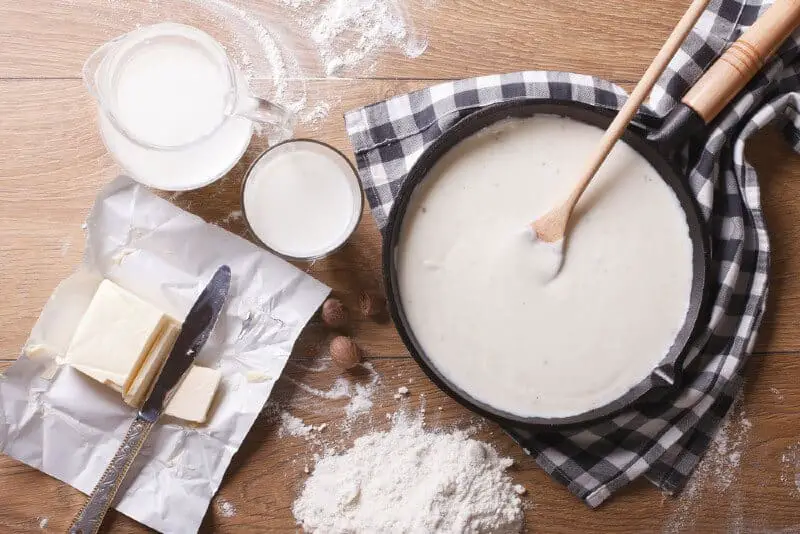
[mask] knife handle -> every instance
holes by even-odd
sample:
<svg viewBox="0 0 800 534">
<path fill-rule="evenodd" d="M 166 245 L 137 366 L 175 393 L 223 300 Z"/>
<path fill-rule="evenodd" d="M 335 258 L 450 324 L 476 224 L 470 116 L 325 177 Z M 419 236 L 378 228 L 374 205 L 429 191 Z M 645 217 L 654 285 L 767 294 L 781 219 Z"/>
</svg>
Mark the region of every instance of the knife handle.
<svg viewBox="0 0 800 534">
<path fill-rule="evenodd" d="M 152 421 L 146 420 L 138 415 L 131 425 L 123 441 L 93 490 L 87 501 L 74 520 L 69 530 L 69 534 L 96 534 L 99 530 L 106 514 L 113 502 L 117 492 L 129 469 L 154 425 Z"/>
</svg>

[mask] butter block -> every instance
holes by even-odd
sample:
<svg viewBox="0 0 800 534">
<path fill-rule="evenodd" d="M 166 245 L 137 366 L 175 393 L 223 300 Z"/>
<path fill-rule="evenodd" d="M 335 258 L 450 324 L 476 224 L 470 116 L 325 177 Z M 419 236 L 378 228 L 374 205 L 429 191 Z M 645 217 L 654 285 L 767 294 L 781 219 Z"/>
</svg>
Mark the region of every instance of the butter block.
<svg viewBox="0 0 800 534">
<path fill-rule="evenodd" d="M 66 360 L 71 366 L 94 379 L 123 393 L 129 390 L 140 368 L 158 339 L 175 320 L 149 303 L 108 280 L 102 280 L 85 313 L 81 319 L 67 351 Z"/>
<path fill-rule="evenodd" d="M 126 403 L 137 408 L 141 406 L 148 394 L 155 379 L 159 375 L 164 363 L 169 355 L 181 330 L 179 324 L 169 324 L 163 331 L 152 347 L 141 366 L 129 389 L 124 393 L 123 398 Z"/>
<path fill-rule="evenodd" d="M 165 414 L 185 420 L 204 424 L 208 415 L 209 408 L 213 400 L 221 378 L 221 374 L 219 370 L 198 366 L 192 366 L 189 370 L 165 409 Z"/>
</svg>

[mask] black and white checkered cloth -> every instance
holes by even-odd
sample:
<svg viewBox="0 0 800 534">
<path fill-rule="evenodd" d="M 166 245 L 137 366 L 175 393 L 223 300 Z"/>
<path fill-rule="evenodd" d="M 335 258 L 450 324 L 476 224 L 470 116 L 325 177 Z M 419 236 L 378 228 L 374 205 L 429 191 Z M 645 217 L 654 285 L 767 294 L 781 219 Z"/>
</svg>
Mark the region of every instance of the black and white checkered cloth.
<svg viewBox="0 0 800 534">
<path fill-rule="evenodd" d="M 606 420 L 567 430 L 553 430 L 533 434 L 507 429 L 550 475 L 564 484 L 593 508 L 631 481 L 643 475 L 668 493 L 680 490 L 695 467 L 741 387 L 743 366 L 752 350 L 765 306 L 770 249 L 762 212 L 756 171 L 744 160 L 745 141 L 764 125 L 775 121 L 795 150 L 800 152 L 800 35 L 795 34 L 735 101 L 713 122 L 705 139 L 691 144 L 677 156 L 677 165 L 685 172 L 712 234 L 712 265 L 709 279 L 714 307 L 705 329 L 694 340 L 687 355 L 682 390 L 662 404 L 636 407 Z M 426 147 L 460 119 L 488 105 L 511 99 L 552 98 L 569 99 L 604 108 L 619 109 L 626 97 L 624 90 L 602 79 L 570 73 L 533 71 L 451 81 L 346 113 L 345 121 L 372 213 L 382 229 L 406 174 Z M 770 4 L 759 0 L 714 0 L 652 93 L 650 107 L 641 111 L 641 122 L 657 124 L 706 68 Z"/>
</svg>

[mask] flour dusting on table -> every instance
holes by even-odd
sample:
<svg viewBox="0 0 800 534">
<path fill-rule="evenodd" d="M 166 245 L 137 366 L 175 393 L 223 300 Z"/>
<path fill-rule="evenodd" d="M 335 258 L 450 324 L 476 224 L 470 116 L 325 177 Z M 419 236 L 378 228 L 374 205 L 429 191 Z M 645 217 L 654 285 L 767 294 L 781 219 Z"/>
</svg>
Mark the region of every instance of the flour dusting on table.
<svg viewBox="0 0 800 534">
<path fill-rule="evenodd" d="M 229 26 L 233 32 L 236 58 L 246 77 L 251 78 L 257 77 L 271 79 L 273 84 L 273 94 L 269 97 L 297 113 L 306 107 L 306 94 L 304 77 L 296 57 L 283 45 L 275 32 L 257 16 L 244 9 L 224 0 L 197 0 L 197 4 L 216 14 L 220 22 Z M 290 79 L 295 93 L 290 95 Z"/>
<path fill-rule="evenodd" d="M 285 411 L 281 413 L 281 425 L 279 429 L 279 436 L 308 437 L 313 430 L 313 426 L 305 424 L 303 420 L 294 416 L 288 412 Z"/>
<path fill-rule="evenodd" d="M 217 508 L 221 516 L 227 518 L 234 517 L 236 514 L 236 508 L 234 504 L 222 498 L 217 498 Z"/>
<path fill-rule="evenodd" d="M 732 486 L 740 474 L 742 456 L 747 444 L 752 425 L 745 411 L 741 406 L 741 399 L 737 399 L 726 418 L 720 425 L 706 454 L 697 467 L 693 475 L 679 496 L 677 509 L 667 521 L 665 532 L 679 532 L 691 530 L 700 512 L 700 506 L 709 494 L 719 496 L 724 494 L 728 503 L 728 529 L 740 532 L 743 528 L 743 503 L 740 489 Z"/>
<path fill-rule="evenodd" d="M 419 57 L 427 49 L 427 39 L 417 33 L 402 2 L 397 0 L 280 0 L 283 4 L 295 11 L 295 20 L 310 33 L 311 39 L 316 46 L 326 74 L 330 76 L 369 63 L 383 50 L 392 47 L 398 48 L 409 58 Z"/>
<path fill-rule="evenodd" d="M 784 397 L 780 390 L 775 387 L 770 387 L 770 392 L 774 394 L 777 398 L 779 400 L 784 400 Z"/>
<path fill-rule="evenodd" d="M 288 378 L 289 381 L 305 392 L 316 397 L 329 400 L 334 400 L 346 398 L 350 396 L 350 382 L 345 378 L 341 377 L 336 379 L 331 387 L 326 390 L 318 389 L 291 378 Z"/>
<path fill-rule="evenodd" d="M 357 384 L 352 397 L 345 409 L 347 419 L 353 419 L 364 413 L 368 412 L 372 408 L 373 404 L 371 399 L 373 391 L 370 387 Z"/>
<path fill-rule="evenodd" d="M 351 422 L 361 415 L 370 411 L 373 405 L 372 398 L 381 381 L 380 376 L 375 370 L 371 363 L 365 362 L 358 366 L 368 374 L 369 382 L 352 384 L 347 378 L 340 377 L 335 380 L 331 387 L 326 390 L 315 388 L 289 377 L 288 380 L 297 386 L 306 393 L 319 398 L 329 400 L 349 399 L 348 403 L 344 408 L 347 422 Z"/>
<path fill-rule="evenodd" d="M 795 496 L 800 496 L 800 444 L 795 444 L 784 451 L 781 458 L 782 469 L 781 470 L 781 481 L 786 485 L 791 487 Z"/>
</svg>

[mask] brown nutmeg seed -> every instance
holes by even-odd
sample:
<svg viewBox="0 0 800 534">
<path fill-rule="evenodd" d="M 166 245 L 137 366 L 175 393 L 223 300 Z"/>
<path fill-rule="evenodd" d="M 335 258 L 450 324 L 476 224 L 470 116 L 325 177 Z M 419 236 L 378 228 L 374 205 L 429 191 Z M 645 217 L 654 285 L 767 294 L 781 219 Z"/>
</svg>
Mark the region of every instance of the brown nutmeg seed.
<svg viewBox="0 0 800 534">
<path fill-rule="evenodd" d="M 330 353 L 332 361 L 338 366 L 344 369 L 349 369 L 357 365 L 361 360 L 361 351 L 351 338 L 344 336 L 337 336 L 330 342 Z"/>
<path fill-rule="evenodd" d="M 323 303 L 321 315 L 323 322 L 328 326 L 332 328 L 343 328 L 347 322 L 347 311 L 341 301 L 335 298 L 329 298 Z"/>
<path fill-rule="evenodd" d="M 359 298 L 359 303 L 361 311 L 364 317 L 375 318 L 382 316 L 385 312 L 386 301 L 382 294 L 371 294 L 365 291 L 361 291 Z"/>
</svg>

